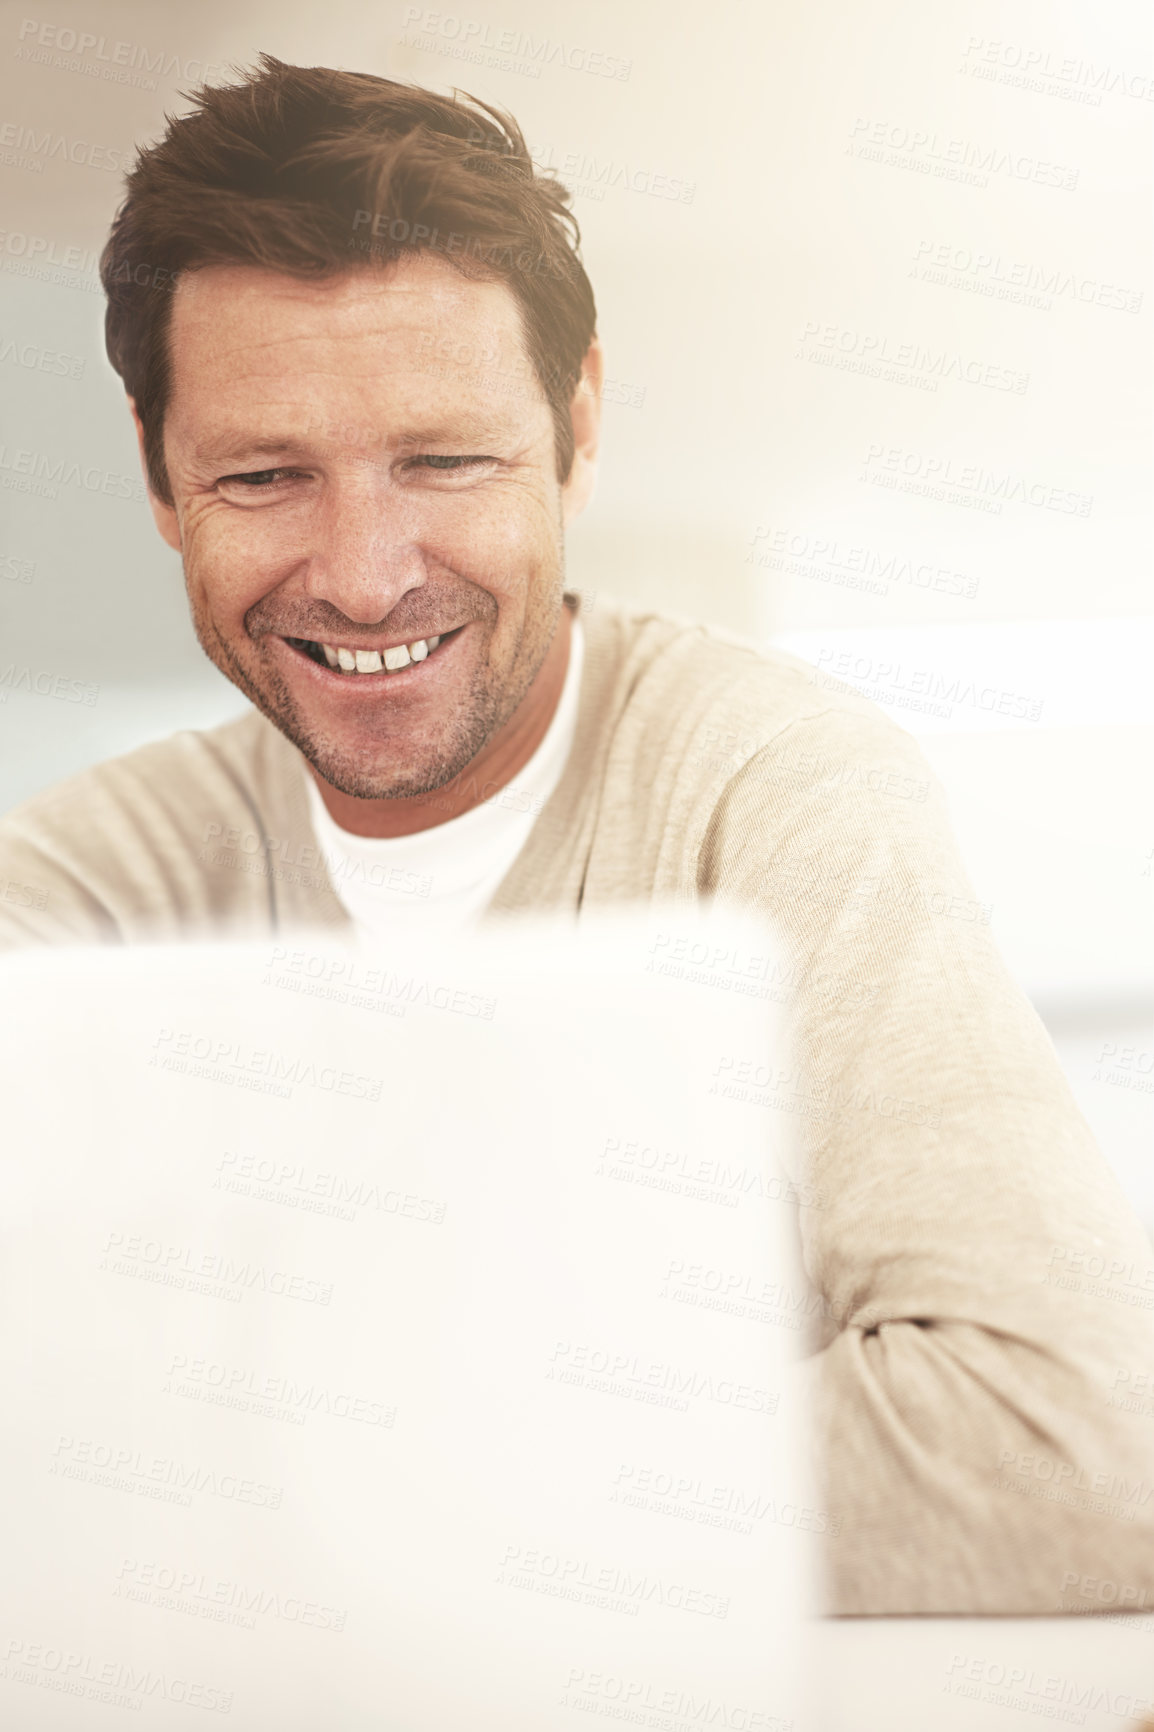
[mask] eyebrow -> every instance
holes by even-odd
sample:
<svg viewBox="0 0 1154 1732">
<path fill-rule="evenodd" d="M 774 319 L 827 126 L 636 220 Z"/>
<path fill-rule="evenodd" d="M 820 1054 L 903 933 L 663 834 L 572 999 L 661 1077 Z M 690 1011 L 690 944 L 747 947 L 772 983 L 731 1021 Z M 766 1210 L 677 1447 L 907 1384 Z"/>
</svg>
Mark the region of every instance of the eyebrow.
<svg viewBox="0 0 1154 1732">
<path fill-rule="evenodd" d="M 258 436 L 250 440 L 239 434 L 228 433 L 206 438 L 194 446 L 192 456 L 195 463 L 211 466 L 246 459 L 281 459 L 300 452 L 314 440 L 319 447 L 352 442 L 341 439 L 342 424 L 338 422 L 330 424 L 322 422 L 311 424 L 302 436 Z M 471 445 L 476 447 L 517 437 L 520 430 L 513 421 L 503 418 L 462 417 L 366 442 L 398 451 L 424 445 Z M 349 422 L 345 426 L 356 427 L 357 423 Z"/>
<path fill-rule="evenodd" d="M 192 457 L 198 463 L 214 465 L 239 459 L 243 457 L 280 457 L 300 448 L 300 441 L 258 439 L 251 441 L 229 436 L 221 439 L 207 439 L 193 446 Z"/>
</svg>

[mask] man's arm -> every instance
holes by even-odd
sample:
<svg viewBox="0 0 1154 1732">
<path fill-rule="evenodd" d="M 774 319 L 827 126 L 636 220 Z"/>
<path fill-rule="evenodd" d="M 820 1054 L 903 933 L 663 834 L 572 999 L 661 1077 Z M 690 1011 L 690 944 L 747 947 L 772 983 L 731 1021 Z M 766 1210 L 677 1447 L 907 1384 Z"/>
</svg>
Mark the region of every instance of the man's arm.
<svg viewBox="0 0 1154 1732">
<path fill-rule="evenodd" d="M 92 767 L 41 792 L 0 818 L 0 949 L 38 944 L 146 943 L 260 937 L 287 925 L 340 927 L 347 919 L 330 886 L 308 820 L 301 761 L 291 746 L 262 718 L 248 714 L 207 732 L 185 731 Z"/>
<path fill-rule="evenodd" d="M 78 852 L 50 822 L 44 822 L 33 803 L 0 821 L 0 950 L 48 944 L 88 945 L 121 941 L 115 916 L 100 894 L 100 889 L 84 871 Z"/>
<path fill-rule="evenodd" d="M 912 740 L 881 717 L 839 708 L 790 727 L 735 774 L 714 814 L 700 860 L 700 889 L 757 906 L 778 926 L 798 975 L 793 1030 L 805 1063 L 800 1083 L 809 1180 L 821 1205 L 801 1210 L 806 1267 L 827 1303 L 826 1342 L 810 1363 L 830 1510 L 841 1516 L 841 1533 L 828 1547 L 835 1610 L 840 1613 L 1055 1612 L 1068 1583 L 1087 1574 L 1119 1583 L 1128 1603 L 1154 1604 L 1154 1419 L 1110 1404 L 1116 1371 L 1154 1367 L 1154 1256 L 1076 1108 L 1045 1030 L 995 952 L 983 910 L 961 868 L 940 793 Z"/>
</svg>

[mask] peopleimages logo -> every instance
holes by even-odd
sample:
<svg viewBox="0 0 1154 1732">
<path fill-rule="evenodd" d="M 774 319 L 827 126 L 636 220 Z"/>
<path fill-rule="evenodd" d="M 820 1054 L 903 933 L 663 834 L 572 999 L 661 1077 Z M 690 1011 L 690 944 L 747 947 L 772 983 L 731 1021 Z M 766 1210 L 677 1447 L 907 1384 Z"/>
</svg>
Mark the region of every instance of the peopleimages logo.
<svg viewBox="0 0 1154 1732">
<path fill-rule="evenodd" d="M 754 1523 L 764 1521 L 805 1532 L 839 1536 L 842 1518 L 826 1511 L 723 1484 L 710 1483 L 696 1475 L 665 1471 L 646 1465 L 622 1464 L 615 1476 L 609 1501 L 678 1519 L 749 1535 L 754 1532 Z"/>
<path fill-rule="evenodd" d="M 199 1569 L 170 1564 L 155 1559 L 124 1558 L 113 1589 L 113 1595 L 180 1611 L 194 1611 L 211 1621 L 235 1623 L 253 1629 L 257 1615 L 339 1633 L 346 1628 L 347 1608 L 330 1607 L 320 1601 L 286 1593 L 282 1586 L 274 1590 L 214 1576 Z"/>
<path fill-rule="evenodd" d="M 1140 1698 L 1109 1684 L 1056 1674 L 1041 1674 L 1031 1667 L 1007 1664 L 965 1654 L 954 1654 L 948 1667 L 943 1691 L 1034 1715 L 1080 1725 L 1085 1724 L 1085 1711 L 1106 1711 L 1129 1722 L 1132 1716 L 1143 1716 L 1154 1709 L 1154 1697 Z"/>
<path fill-rule="evenodd" d="M 935 345 L 896 339 L 882 332 L 865 331 L 809 319 L 797 337 L 793 358 L 936 392 L 941 381 L 954 381 L 1024 396 L 1029 384 L 1029 374 Z"/>
<path fill-rule="evenodd" d="M 20 22 L 15 57 L 21 61 L 61 66 L 112 82 L 131 84 L 150 90 L 157 89 L 154 73 L 188 82 L 212 82 L 231 70 L 222 63 L 205 62 L 195 57 L 184 58 L 163 48 L 150 48 L 129 41 L 117 40 L 66 25 L 26 18 Z"/>
<path fill-rule="evenodd" d="M 614 188 L 676 202 L 693 203 L 697 183 L 633 162 L 593 156 L 580 149 L 570 149 L 560 152 L 550 143 L 533 147 L 531 154 L 536 169 L 559 177 L 582 196 L 602 200 L 607 189 Z"/>
<path fill-rule="evenodd" d="M 633 61 L 584 46 L 559 42 L 512 27 L 495 28 L 491 22 L 409 4 L 403 17 L 401 45 L 444 54 L 482 64 L 491 64 L 492 55 L 507 57 L 505 69 L 538 78 L 545 65 L 621 81 L 629 79 Z"/>
<path fill-rule="evenodd" d="M 0 901 L 16 904 L 17 906 L 42 910 L 47 907 L 50 892 L 45 888 L 0 876 Z"/>
<path fill-rule="evenodd" d="M 285 1488 L 173 1458 L 149 1455 L 134 1447 L 60 1434 L 47 1467 L 52 1475 L 188 1507 L 196 1494 L 204 1493 L 229 1501 L 276 1511 L 282 1507 Z"/>
<path fill-rule="evenodd" d="M 1068 1570 L 1062 1575 L 1061 1592 L 1066 1597 L 1070 1588 L 1076 1588 L 1077 1596 L 1092 1602 L 1092 1610 L 1107 1607 L 1128 1607 L 1145 1611 L 1154 1610 L 1154 1593 L 1148 1599 L 1148 1586 L 1131 1583 L 1120 1583 L 1108 1578 L 1100 1578 Z"/>
<path fill-rule="evenodd" d="M 288 1095 L 295 1086 L 307 1086 L 331 1093 L 374 1102 L 381 1100 L 382 1080 L 324 1065 L 297 1056 L 249 1046 L 245 1043 L 194 1031 L 176 1031 L 163 1026 L 152 1043 L 154 1052 L 150 1062 L 159 1068 L 192 1074 L 207 1080 L 237 1082 L 247 1078 L 265 1082 Z"/>
<path fill-rule="evenodd" d="M 795 1721 L 732 1699 L 695 1694 L 680 1687 L 618 1673 L 609 1673 L 572 1666 L 565 1681 L 561 1703 L 591 1714 L 644 1726 L 667 1727 L 673 1732 L 688 1732 L 688 1728 L 715 1728 L 733 1732 L 798 1732 Z"/>
<path fill-rule="evenodd" d="M 922 239 L 916 246 L 910 274 L 926 283 L 955 288 L 1049 311 L 1055 300 L 1064 296 L 1073 301 L 1134 314 L 1141 310 L 1144 292 L 1059 266 L 1018 261 L 972 247 Z"/>
<path fill-rule="evenodd" d="M 322 1213 L 351 1221 L 363 1210 L 439 1225 L 445 1221 L 446 1201 L 391 1187 L 384 1188 L 364 1177 L 311 1168 L 302 1163 L 249 1152 L 240 1154 L 226 1150 L 218 1162 L 214 1187 L 315 1213 Z"/>
<path fill-rule="evenodd" d="M 28 370 L 79 380 L 83 377 L 85 365 L 83 358 L 40 346 L 34 342 L 14 337 L 0 337 L 0 361 L 16 365 Z"/>
<path fill-rule="evenodd" d="M 930 497 L 948 497 L 956 503 L 955 496 L 942 490 L 953 487 L 959 497 L 968 495 L 998 515 L 1006 501 L 1088 517 L 1092 514 L 1093 496 L 1055 486 L 1010 470 L 987 469 L 983 464 L 961 463 L 952 458 L 871 441 L 864 458 L 867 473 L 860 478 L 892 486 L 903 485 L 904 490 L 928 492 Z"/>
<path fill-rule="evenodd" d="M 939 135 L 935 130 L 860 117 L 856 118 L 845 153 L 861 158 L 982 187 L 988 186 L 990 175 L 1003 174 L 1015 180 L 1072 191 L 1076 189 L 1081 169 L 967 139 Z"/>
<path fill-rule="evenodd" d="M 1100 64 L 1079 57 L 1064 55 L 1050 48 L 970 35 L 959 70 L 969 75 L 1018 85 L 1029 89 L 1045 91 L 1100 106 L 1103 94 L 1119 95 L 1141 101 L 1154 101 L 1154 77 L 1114 66 L 1108 62 Z"/>
<path fill-rule="evenodd" d="M 991 1482 L 994 1488 L 1030 1498 L 1062 1503 L 1070 1507 L 1130 1522 L 1135 1520 L 1138 1511 L 1144 1509 L 1154 1495 L 1154 1486 L 1141 1478 L 1132 1480 L 1108 1467 L 1099 1469 L 1046 1455 L 1005 1449 L 1000 1452 L 996 1472 Z"/>
<path fill-rule="evenodd" d="M 147 1698 L 158 1698 L 186 1706 L 226 1714 L 232 1709 L 233 1693 L 216 1686 L 123 1660 L 103 1658 L 45 1642 L 13 1638 L 8 1641 L 0 1665 L 0 1674 L 5 1680 L 53 1690 L 75 1697 L 79 1696 L 138 1712 Z"/>
<path fill-rule="evenodd" d="M 705 1372 L 648 1359 L 637 1354 L 562 1340 L 556 1342 L 545 1375 L 546 1379 L 600 1393 L 623 1396 L 678 1411 L 687 1411 L 691 1400 L 704 1399 L 765 1417 L 775 1417 L 780 1399 L 778 1393 Z"/>
<path fill-rule="evenodd" d="M 97 465 L 82 466 L 79 462 L 32 450 L 13 450 L 0 443 L 0 484 L 18 491 L 38 493 L 55 499 L 58 486 L 76 486 L 87 492 L 144 503 L 146 497 L 144 483 L 140 479 L 104 469 Z"/>
<path fill-rule="evenodd" d="M 837 539 L 768 525 L 758 525 L 749 543 L 745 562 L 843 587 L 882 595 L 888 594 L 891 583 L 906 583 L 921 590 L 973 599 L 978 593 L 979 576 L 860 544 L 843 543 Z"/>
<path fill-rule="evenodd" d="M 492 1021 L 498 1001 L 454 983 L 401 974 L 387 968 L 363 966 L 355 957 L 275 946 L 269 964 L 271 972 L 265 976 L 262 984 L 330 999 L 359 1008 L 379 1011 L 387 1008 L 404 1013 L 409 1009 L 437 1010 Z M 370 1098 L 379 1099 L 380 1082 Z"/>
<path fill-rule="evenodd" d="M 80 681 L 65 675 L 42 670 L 33 670 L 27 665 L 20 667 L 11 662 L 0 667 L 0 702 L 7 702 L 8 691 L 24 691 L 32 695 L 54 698 L 91 707 L 98 701 L 100 686 Z"/>
<path fill-rule="evenodd" d="M 329 1306 L 333 1291 L 332 1284 L 294 1272 L 235 1258 L 228 1254 L 168 1242 L 141 1234 L 109 1231 L 104 1242 L 101 1268 L 111 1273 L 160 1277 L 162 1284 L 195 1291 L 198 1283 L 217 1284 L 215 1296 L 241 1298 L 246 1290 L 268 1293 L 278 1297 Z"/>
<path fill-rule="evenodd" d="M 671 1582 L 614 1564 L 606 1565 L 537 1547 L 525 1547 L 509 1544 L 498 1564 L 498 1585 L 547 1593 L 636 1617 L 643 1605 L 655 1604 L 697 1615 L 724 1620 L 729 1614 L 730 1598 L 681 1582 Z"/>
<path fill-rule="evenodd" d="M 38 132 L 34 127 L 11 122 L 0 125 L 0 159 L 11 166 L 28 167 L 40 173 L 46 160 L 64 160 L 73 164 L 118 173 L 128 169 L 131 154 L 123 149 L 98 144 L 46 130 Z"/>
<path fill-rule="evenodd" d="M 391 1429 L 396 1420 L 396 1408 L 364 1395 L 312 1383 L 298 1384 L 290 1377 L 264 1373 L 249 1367 L 232 1365 L 202 1357 L 173 1354 L 168 1365 L 164 1393 L 277 1419 L 285 1418 L 302 1425 L 313 1414 Z"/>
</svg>

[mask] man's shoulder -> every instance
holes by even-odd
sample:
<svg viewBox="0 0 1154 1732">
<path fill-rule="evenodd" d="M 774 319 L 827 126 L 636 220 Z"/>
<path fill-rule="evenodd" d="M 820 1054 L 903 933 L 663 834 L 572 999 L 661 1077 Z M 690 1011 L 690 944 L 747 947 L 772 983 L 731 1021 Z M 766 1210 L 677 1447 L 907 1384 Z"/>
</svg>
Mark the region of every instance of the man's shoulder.
<svg viewBox="0 0 1154 1732">
<path fill-rule="evenodd" d="M 252 804 L 254 793 L 273 766 L 283 768 L 285 742 L 255 710 L 207 730 L 183 730 L 95 764 L 36 793 L 0 817 L 0 838 L 23 833 L 40 837 L 84 836 L 92 842 L 94 828 L 115 817 L 132 828 L 146 828 L 163 817 L 185 829 L 218 810 L 238 810 Z"/>
<path fill-rule="evenodd" d="M 737 774 L 753 757 L 794 744 L 812 753 L 848 751 L 921 761 L 915 739 L 874 703 L 796 655 L 715 626 L 641 609 L 598 596 L 585 618 L 594 655 L 613 667 L 606 684 L 614 693 L 615 732 L 630 735 L 638 747 L 650 747 L 707 773 L 711 781 Z"/>
<path fill-rule="evenodd" d="M 183 731 L 99 763 L 36 794 L 0 818 L 0 946 L 37 942 L 147 941 L 181 936 L 188 930 L 216 930 L 266 914 L 269 891 L 262 877 L 246 869 L 270 849 L 270 833 L 288 837 L 293 830 L 293 777 L 300 764 L 294 749 L 254 710 L 212 729 Z"/>
</svg>

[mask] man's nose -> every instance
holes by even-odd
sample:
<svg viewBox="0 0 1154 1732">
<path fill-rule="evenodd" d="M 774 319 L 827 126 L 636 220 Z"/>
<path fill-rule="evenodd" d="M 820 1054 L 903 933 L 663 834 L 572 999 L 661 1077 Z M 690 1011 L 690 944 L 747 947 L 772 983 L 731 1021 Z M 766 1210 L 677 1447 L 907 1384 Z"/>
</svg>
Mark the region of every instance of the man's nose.
<svg viewBox="0 0 1154 1732">
<path fill-rule="evenodd" d="M 370 625 L 383 620 L 407 592 L 424 584 L 428 573 L 421 543 L 421 516 L 415 501 L 398 496 L 389 483 L 378 484 L 369 476 L 359 484 L 335 487 L 329 493 L 314 523 L 305 584 L 306 593 L 313 599 L 327 601 L 353 622 Z"/>
</svg>

